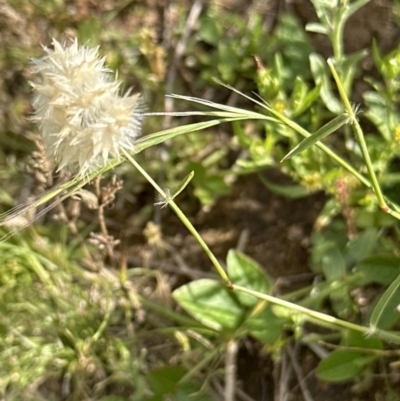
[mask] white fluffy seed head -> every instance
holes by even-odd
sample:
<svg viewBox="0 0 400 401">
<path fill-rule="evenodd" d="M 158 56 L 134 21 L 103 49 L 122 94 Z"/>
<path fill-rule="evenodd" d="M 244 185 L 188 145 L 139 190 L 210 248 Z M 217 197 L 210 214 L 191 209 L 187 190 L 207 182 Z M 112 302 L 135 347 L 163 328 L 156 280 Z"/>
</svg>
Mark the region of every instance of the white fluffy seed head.
<svg viewBox="0 0 400 401">
<path fill-rule="evenodd" d="M 110 70 L 104 66 L 104 58 L 99 57 L 98 48 L 79 46 L 76 39 L 70 46 L 66 46 L 53 39 L 54 50 L 45 47 L 46 56 L 33 60 L 35 71 L 39 78 L 39 82 L 31 84 L 34 90 L 33 106 L 35 113 L 32 119 L 38 123 L 48 155 L 58 166 L 58 170 L 69 168 L 76 170 L 78 174 L 82 176 L 91 171 L 106 164 L 109 156 L 119 157 L 122 149 L 130 151 L 134 150 L 134 140 L 139 135 L 143 110 L 140 94 L 119 96 L 120 82 L 116 81 Z"/>
</svg>

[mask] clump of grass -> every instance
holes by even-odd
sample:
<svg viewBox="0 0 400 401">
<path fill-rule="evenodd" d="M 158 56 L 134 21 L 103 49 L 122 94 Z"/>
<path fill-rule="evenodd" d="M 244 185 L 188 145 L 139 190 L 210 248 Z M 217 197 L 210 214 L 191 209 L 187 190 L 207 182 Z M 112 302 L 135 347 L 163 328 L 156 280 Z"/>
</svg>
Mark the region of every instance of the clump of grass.
<svg viewBox="0 0 400 401">
<path fill-rule="evenodd" d="M 133 316 L 140 308 L 140 304 L 132 305 L 118 278 L 110 272 L 97 274 L 86 272 L 73 262 L 62 247 L 54 248 L 49 252 L 42 249 L 33 250 L 32 244 L 18 241 L 14 243 L 1 243 L 1 262 L 3 267 L 1 278 L 1 335 L 0 354 L 2 362 L 0 369 L 0 386 L 3 396 L 9 399 L 42 399 L 48 389 L 55 388 L 59 398 L 84 399 L 90 394 L 98 399 L 108 391 L 110 384 L 118 383 L 128 392 L 134 391 L 143 394 L 144 380 L 142 373 L 140 350 L 131 343 L 133 326 L 127 319 L 125 328 L 119 323 L 128 312 Z"/>
</svg>

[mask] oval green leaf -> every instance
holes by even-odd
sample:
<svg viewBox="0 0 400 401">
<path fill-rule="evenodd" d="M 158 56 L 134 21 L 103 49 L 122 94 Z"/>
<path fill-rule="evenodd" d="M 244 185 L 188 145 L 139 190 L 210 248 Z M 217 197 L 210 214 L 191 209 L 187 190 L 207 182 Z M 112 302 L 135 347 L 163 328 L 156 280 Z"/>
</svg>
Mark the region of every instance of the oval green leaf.
<svg viewBox="0 0 400 401">
<path fill-rule="evenodd" d="M 173 296 L 180 306 L 183 308 L 196 319 L 206 326 L 219 331 L 226 329 L 236 329 L 244 319 L 244 312 L 231 291 L 226 288 L 226 286 L 219 282 L 211 279 L 201 279 L 182 286 L 173 292 Z"/>
<path fill-rule="evenodd" d="M 374 355 L 367 355 L 356 351 L 348 350 L 335 350 L 325 359 L 323 359 L 317 368 L 316 373 L 317 377 L 323 380 L 335 382 L 348 380 L 354 377 L 368 364 L 376 358 Z"/>
<path fill-rule="evenodd" d="M 233 250 L 229 250 L 227 258 L 227 269 L 228 275 L 233 283 L 247 288 L 256 291 L 267 294 L 270 292 L 271 284 L 269 279 L 259 264 L 249 257 L 239 251 Z M 259 299 L 251 295 L 238 292 L 235 294 L 243 306 L 247 307 L 251 307 L 255 305 L 259 302 Z"/>
</svg>

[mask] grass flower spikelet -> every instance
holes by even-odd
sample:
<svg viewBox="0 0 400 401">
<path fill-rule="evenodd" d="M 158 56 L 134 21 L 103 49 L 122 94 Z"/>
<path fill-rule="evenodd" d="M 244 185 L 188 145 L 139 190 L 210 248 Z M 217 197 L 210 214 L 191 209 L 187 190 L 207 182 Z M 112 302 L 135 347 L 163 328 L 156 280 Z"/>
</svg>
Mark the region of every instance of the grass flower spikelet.
<svg viewBox="0 0 400 401">
<path fill-rule="evenodd" d="M 70 168 L 77 171 L 82 177 L 86 173 L 105 165 L 110 156 L 119 157 L 122 150 L 134 151 L 134 140 L 139 135 L 142 116 L 140 93 L 130 95 L 129 91 L 125 96 L 120 96 L 120 83 L 104 64 L 105 58 L 99 57 L 98 48 L 79 46 L 76 39 L 70 46 L 63 45 L 53 38 L 54 49 L 44 48 L 46 54 L 43 58 L 33 60 L 35 72 L 39 79 L 38 83 L 31 83 L 35 93 L 33 100 L 34 115 L 32 119 L 38 123 L 48 156 L 58 165 L 58 171 L 64 168 Z"/>
</svg>

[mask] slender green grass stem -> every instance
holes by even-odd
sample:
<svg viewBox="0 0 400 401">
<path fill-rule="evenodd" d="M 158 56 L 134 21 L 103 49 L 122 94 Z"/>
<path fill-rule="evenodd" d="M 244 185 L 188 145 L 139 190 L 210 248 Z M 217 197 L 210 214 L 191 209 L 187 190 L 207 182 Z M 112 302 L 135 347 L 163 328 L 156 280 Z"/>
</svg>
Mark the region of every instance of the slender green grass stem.
<svg viewBox="0 0 400 401">
<path fill-rule="evenodd" d="M 367 167 L 371 182 L 372 186 L 377 197 L 378 203 L 381 209 L 386 212 L 388 208 L 375 173 L 373 169 L 372 164 L 366 143 L 364 137 L 362 130 L 356 118 L 354 118 L 352 125 L 356 136 L 359 142 L 360 147 Z"/>
<path fill-rule="evenodd" d="M 228 288 L 246 293 L 293 311 L 300 313 L 308 318 L 307 319 L 334 329 L 345 329 L 360 332 L 366 335 L 375 335 L 388 341 L 400 343 L 400 338 L 397 334 L 384 331 L 375 328 L 371 329 L 360 325 L 345 321 L 320 312 L 315 311 L 293 303 L 234 284 L 230 280 L 227 274 L 200 235 L 178 206 L 173 200 L 152 178 L 140 165 L 138 162 L 125 151 L 123 151 L 124 155 L 131 163 L 146 179 L 156 190 L 161 196 L 171 207 L 188 230 L 194 236 L 205 252 L 215 267 L 218 273 L 225 283 Z M 345 163 L 345 167 L 350 171 L 354 169 L 339 157 L 333 159 L 340 161 L 340 164 Z M 296 131 L 302 134 L 309 137 L 309 133 L 299 127 L 295 127 Z M 362 180 L 366 185 L 370 186 L 370 182 L 356 172 L 354 174 Z M 295 124 L 288 120 L 288 126 Z M 332 153 L 326 147 L 327 154 Z"/>
<path fill-rule="evenodd" d="M 286 116 L 268 105 L 266 102 L 261 102 L 244 94 L 230 85 L 226 85 L 217 80 L 216 82 L 246 98 L 268 111 L 271 114 L 278 120 L 294 130 L 305 138 L 312 136 L 309 132 Z M 371 187 L 370 181 L 361 174 L 342 158 L 323 144 L 317 141 L 316 145 L 340 165 L 360 180 L 365 185 L 369 188 Z M 256 115 L 248 115 L 249 119 L 271 120 L 272 118 L 258 114 Z M 204 103 L 192 98 L 180 96 L 180 98 L 193 101 L 200 103 Z M 212 104 L 207 103 L 210 107 L 217 107 Z"/>
<path fill-rule="evenodd" d="M 389 342 L 400 343 L 400 333 L 383 330 L 373 327 L 369 328 L 353 323 L 342 320 L 320 312 L 315 311 L 270 295 L 261 293 L 238 285 L 232 284 L 231 288 L 234 290 L 240 291 L 270 302 L 276 305 L 278 305 L 290 310 L 298 312 L 306 316 L 308 320 L 312 321 L 321 325 L 324 325 L 333 329 L 344 329 L 351 330 L 363 333 L 366 336 L 375 336 Z"/>
<path fill-rule="evenodd" d="M 320 287 L 318 285 L 313 288 L 318 291 L 316 296 L 308 296 L 298 303 L 305 307 L 308 307 L 314 303 L 318 303 L 318 300 L 322 300 L 328 297 L 334 290 L 333 286 L 331 285 L 326 288 Z M 364 274 L 360 272 L 354 274 L 345 276 L 339 281 L 338 286 L 354 286 L 358 283 L 364 278 Z"/>
<path fill-rule="evenodd" d="M 240 291 L 254 296 L 260 299 L 262 299 L 283 307 L 289 310 L 292 310 L 300 313 L 308 317 L 309 319 L 324 323 L 330 327 L 335 328 L 340 328 L 352 330 L 368 334 L 368 328 L 349 322 L 341 320 L 326 314 L 309 309 L 304 307 L 284 300 L 270 295 L 261 293 L 232 283 L 232 290 Z"/>
<path fill-rule="evenodd" d="M 392 215 L 398 219 L 400 219 L 400 214 L 397 212 L 389 208 L 386 202 L 373 168 L 372 163 L 361 127 L 345 91 L 340 78 L 336 70 L 332 59 L 328 59 L 327 63 L 336 82 L 340 94 L 345 107 L 349 116 L 350 122 L 358 141 L 368 172 L 371 184 L 377 198 L 379 206 L 382 211 Z"/>
<path fill-rule="evenodd" d="M 335 26 L 331 35 L 330 34 L 333 48 L 334 56 L 336 60 L 341 61 L 343 57 L 343 35 L 344 23 L 341 18 L 340 14 L 336 16 L 335 21 Z"/>
<path fill-rule="evenodd" d="M 125 151 L 123 150 L 124 155 L 131 163 L 148 181 L 165 200 L 185 226 L 198 242 L 211 261 L 220 276 L 228 287 L 231 288 L 231 282 L 225 271 L 205 242 L 192 224 L 178 206 L 152 178 L 148 174 L 140 165 L 140 164 Z"/>
<path fill-rule="evenodd" d="M 103 320 L 98 328 L 96 332 L 92 337 L 92 342 L 94 343 L 98 342 L 101 337 L 109 325 L 112 312 L 114 310 L 114 306 L 112 301 L 109 301 L 105 315 Z"/>
<path fill-rule="evenodd" d="M 26 336 L 22 334 L 15 328 L 13 323 L 9 320 L 7 316 L 3 315 L 0 311 L 0 320 L 1 324 L 7 328 L 10 333 L 19 339 L 21 344 L 27 349 L 34 349 L 39 347 L 40 346 L 36 343 L 32 341 Z"/>
<path fill-rule="evenodd" d="M 340 165 L 360 180 L 362 183 L 368 187 L 372 187 L 370 181 L 363 176 L 348 163 L 325 145 L 319 142 L 315 145 L 326 153 L 330 157 L 334 160 Z M 268 108 L 269 111 L 276 117 L 285 124 L 306 138 L 312 136 L 309 132 L 293 121 L 273 109 Z"/>
</svg>

